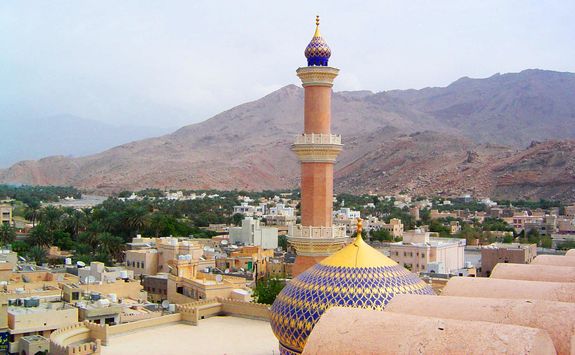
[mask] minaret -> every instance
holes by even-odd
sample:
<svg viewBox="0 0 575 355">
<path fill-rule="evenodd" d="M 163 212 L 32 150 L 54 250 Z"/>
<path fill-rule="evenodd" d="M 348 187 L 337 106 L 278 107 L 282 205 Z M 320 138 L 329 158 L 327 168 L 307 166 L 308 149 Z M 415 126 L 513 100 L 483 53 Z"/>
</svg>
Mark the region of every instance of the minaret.
<svg viewBox="0 0 575 355">
<path fill-rule="evenodd" d="M 288 241 L 295 248 L 297 255 L 293 271 L 294 277 L 341 248 L 348 242 L 344 227 L 337 227 L 332 225 L 333 195 L 333 168 L 336 158 L 342 149 L 341 136 L 331 133 L 331 98 L 333 81 L 338 74 L 339 69 L 327 66 L 332 52 L 320 34 L 319 25 L 319 16 L 316 16 L 316 33 L 304 51 L 309 66 L 298 68 L 296 72 L 301 81 L 305 91 L 304 112 L 304 133 L 297 137 L 292 149 L 297 155 L 301 164 L 301 225 L 297 225 L 291 228 L 288 233 Z"/>
</svg>

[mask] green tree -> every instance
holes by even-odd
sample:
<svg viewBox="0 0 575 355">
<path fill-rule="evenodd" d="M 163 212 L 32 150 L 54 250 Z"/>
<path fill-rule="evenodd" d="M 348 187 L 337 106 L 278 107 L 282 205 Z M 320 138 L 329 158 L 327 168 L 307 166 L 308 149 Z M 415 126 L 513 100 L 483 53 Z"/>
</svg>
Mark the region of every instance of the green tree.
<svg viewBox="0 0 575 355">
<path fill-rule="evenodd" d="M 254 298 L 255 302 L 259 303 L 268 304 L 272 304 L 285 285 L 284 281 L 276 277 L 272 277 L 258 281 L 253 293 Z"/>
<path fill-rule="evenodd" d="M 376 240 L 381 242 L 386 241 L 393 241 L 393 237 L 389 231 L 385 229 L 381 229 L 377 230 L 373 230 L 369 232 L 371 239 Z"/>
<path fill-rule="evenodd" d="M 288 244 L 287 240 L 287 236 L 285 235 L 279 235 L 278 238 L 278 245 L 282 250 L 287 251 Z"/>
<path fill-rule="evenodd" d="M 24 213 L 24 218 L 29 221 L 32 222 L 32 226 L 35 227 L 40 213 L 40 207 L 38 203 L 30 203 L 30 205 L 25 208 Z"/>
<path fill-rule="evenodd" d="M 47 253 L 45 249 L 38 245 L 34 245 L 36 246 L 33 246 L 29 249 L 28 254 L 29 259 L 34 261 L 38 265 L 39 265 L 45 262 Z"/>
<path fill-rule="evenodd" d="M 439 234 L 439 237 L 450 237 L 450 229 L 449 227 L 442 224 L 441 221 L 434 219 L 435 220 L 431 220 L 429 224 L 429 228 L 430 232 L 435 232 Z"/>
<path fill-rule="evenodd" d="M 108 259 L 117 260 L 122 259 L 124 248 L 124 242 L 121 237 L 115 236 L 109 233 L 100 233 L 97 238 L 100 243 L 96 249 L 97 254 L 110 257 Z"/>
<path fill-rule="evenodd" d="M 241 221 L 246 217 L 241 213 L 235 213 L 232 217 L 232 223 L 237 226 L 241 225 Z"/>
<path fill-rule="evenodd" d="M 39 224 L 31 231 L 28 240 L 31 245 L 35 246 L 44 247 L 48 247 L 52 245 L 53 241 L 53 233 L 43 224 Z"/>
<path fill-rule="evenodd" d="M 0 223 L 0 243 L 3 245 L 7 245 L 11 243 L 15 240 L 16 236 L 16 233 L 13 227 L 6 223 Z"/>
</svg>

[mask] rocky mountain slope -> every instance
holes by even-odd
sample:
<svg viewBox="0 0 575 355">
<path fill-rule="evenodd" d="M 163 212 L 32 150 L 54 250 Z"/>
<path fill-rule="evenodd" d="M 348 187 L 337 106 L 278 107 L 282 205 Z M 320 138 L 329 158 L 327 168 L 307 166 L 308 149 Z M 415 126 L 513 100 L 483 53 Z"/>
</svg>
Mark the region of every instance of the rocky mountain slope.
<svg viewBox="0 0 575 355">
<path fill-rule="evenodd" d="M 498 75 L 485 79 L 461 79 L 445 88 L 384 92 L 375 94 L 367 91 L 334 93 L 333 101 L 333 132 L 342 134 L 345 147 L 336 166 L 336 187 L 339 191 L 392 193 L 404 190 L 423 194 L 472 192 L 483 196 L 575 198 L 574 163 L 575 150 L 571 139 L 575 139 L 575 74 L 530 70 L 515 74 Z M 50 157 L 35 161 L 22 161 L 0 172 L 0 181 L 39 184 L 73 185 L 84 188 L 111 191 L 151 187 L 166 188 L 273 189 L 297 186 L 299 171 L 296 157 L 289 151 L 289 145 L 303 128 L 303 89 L 291 84 L 256 101 L 235 107 L 203 122 L 184 127 L 171 134 L 122 145 L 95 155 L 78 158 Z M 527 147 L 532 140 L 548 141 Z"/>
</svg>

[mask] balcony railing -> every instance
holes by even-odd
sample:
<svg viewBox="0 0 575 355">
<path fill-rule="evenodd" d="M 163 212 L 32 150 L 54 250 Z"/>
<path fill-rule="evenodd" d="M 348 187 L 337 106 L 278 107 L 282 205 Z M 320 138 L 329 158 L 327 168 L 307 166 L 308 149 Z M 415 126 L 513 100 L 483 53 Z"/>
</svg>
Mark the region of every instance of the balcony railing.
<svg viewBox="0 0 575 355">
<path fill-rule="evenodd" d="M 289 237 L 296 238 L 324 239 L 342 238 L 346 238 L 346 230 L 345 226 L 317 227 L 311 226 L 293 225 L 288 227 L 288 233 Z"/>
<path fill-rule="evenodd" d="M 296 137 L 295 144 L 334 144 L 341 145 L 341 135 L 329 134 L 320 134 L 313 133 L 309 134 L 303 134 Z"/>
</svg>

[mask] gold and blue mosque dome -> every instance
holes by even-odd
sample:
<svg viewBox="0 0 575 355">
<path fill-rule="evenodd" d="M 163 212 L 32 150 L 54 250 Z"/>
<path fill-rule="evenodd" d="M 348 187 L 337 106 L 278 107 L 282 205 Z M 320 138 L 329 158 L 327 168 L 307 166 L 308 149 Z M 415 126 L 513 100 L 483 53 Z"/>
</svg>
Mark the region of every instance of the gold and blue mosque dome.
<svg viewBox="0 0 575 355">
<path fill-rule="evenodd" d="M 280 344 L 280 353 L 287 355 L 300 354 L 303 350 L 309 335 L 322 314 L 330 307 L 346 307 L 382 310 L 396 294 L 433 294 L 433 289 L 415 275 L 364 242 L 359 231 L 353 242 L 302 273 L 288 283 L 277 297 L 271 308 L 271 327 Z M 361 223 L 357 229 L 361 231 Z"/>
<path fill-rule="evenodd" d="M 306 59 L 307 57 L 308 66 L 328 66 L 328 61 L 331 55 L 331 51 L 326 41 L 321 35 L 319 28 L 319 16 L 316 16 L 316 29 L 313 38 L 307 46 L 304 52 Z"/>
</svg>

